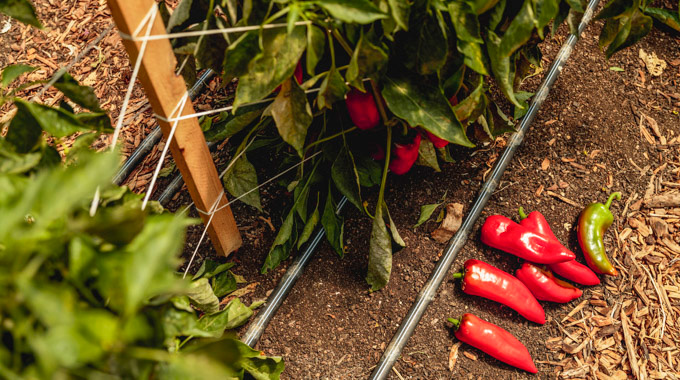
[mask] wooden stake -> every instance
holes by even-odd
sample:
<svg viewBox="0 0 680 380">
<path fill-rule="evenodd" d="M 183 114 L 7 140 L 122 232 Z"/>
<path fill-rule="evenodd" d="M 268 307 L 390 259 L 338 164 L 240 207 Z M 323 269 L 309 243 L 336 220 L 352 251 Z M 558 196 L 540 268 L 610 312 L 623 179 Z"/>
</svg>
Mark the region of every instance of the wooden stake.
<svg viewBox="0 0 680 380">
<path fill-rule="evenodd" d="M 179 121 L 170 148 L 173 157 L 187 185 L 190 194 L 197 208 L 204 211 L 209 211 L 224 189 L 196 117 Z M 173 113 L 187 91 L 184 78 L 175 75 L 177 63 L 169 39 L 148 40 L 141 64 L 139 79 L 143 86 L 150 103 L 155 113 L 166 119 L 195 113 L 192 103 L 189 99 L 182 111 Z M 232 211 L 227 207 L 218 212 L 213 216 L 208 232 L 215 249 L 221 254 L 228 255 L 240 247 L 242 242 Z M 155 0 L 108 0 L 108 4 L 117 27 L 123 33 L 132 35 L 153 6 L 157 6 Z M 137 59 L 142 43 L 123 39 L 132 64 Z M 164 24 L 159 13 L 151 30 L 151 35 L 161 35 L 166 33 Z M 159 119 L 160 126 L 167 139 L 172 128 L 172 124 Z M 226 205 L 227 199 L 224 195 L 218 205 Z M 210 216 L 201 214 L 203 220 L 206 224 Z"/>
</svg>

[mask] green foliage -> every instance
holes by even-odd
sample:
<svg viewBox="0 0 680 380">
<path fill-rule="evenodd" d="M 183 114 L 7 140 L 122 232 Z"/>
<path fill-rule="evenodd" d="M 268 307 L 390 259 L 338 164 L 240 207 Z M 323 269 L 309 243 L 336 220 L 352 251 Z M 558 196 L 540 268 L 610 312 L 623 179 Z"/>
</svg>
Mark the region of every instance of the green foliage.
<svg viewBox="0 0 680 380">
<path fill-rule="evenodd" d="M 269 147 L 280 155 L 280 169 L 285 169 L 307 158 L 307 162 L 280 182 L 292 195 L 291 208 L 281 217 L 279 230 L 261 271 L 267 272 L 289 257 L 294 247 L 302 248 L 319 222 L 326 230 L 330 246 L 340 255 L 344 254 L 343 221 L 335 212 L 334 200 L 343 194 L 357 209 L 368 214 L 363 188 L 380 185 L 383 194 L 387 165 L 369 155 L 380 148 L 385 152 L 387 131 L 394 129 L 395 140 L 386 144 L 400 143 L 415 133 L 423 133 L 417 163 L 440 171 L 440 161 L 453 162 L 448 150 L 475 147 L 467 133 L 474 127 L 492 139 L 512 130 L 514 124 L 488 96 L 489 76 L 513 107 L 514 120 L 525 116 L 531 94 L 521 88 L 524 79 L 541 71 L 541 53 L 537 43 L 566 20 L 574 31 L 586 6 L 585 0 L 451 0 L 443 1 L 365 0 L 312 2 L 255 0 L 242 3 L 227 1 L 222 7 L 230 24 L 239 26 L 281 23 L 287 27 L 253 30 L 210 45 L 209 55 L 222 63 L 222 76 L 227 80 L 238 78 L 233 114 L 219 116 L 205 134 L 212 141 L 230 137 L 237 143 L 255 140 L 248 152 Z M 600 40 L 608 56 L 638 40 L 651 29 L 651 16 L 671 27 L 677 24 L 677 12 L 647 7 L 647 2 L 611 0 L 599 16 L 608 19 Z M 392 251 L 399 248 L 399 235 L 385 204 L 377 203 L 369 252 L 368 280 L 374 291 L 388 283 Z M 369 131 L 354 126 L 342 102 L 352 88 L 371 94 L 381 115 L 379 124 Z M 196 22 L 199 28 L 224 13 L 211 11 L 205 1 L 182 0 L 169 22 L 178 31 Z M 246 159 L 239 159 L 225 183 L 234 196 L 256 186 L 255 170 Z M 425 132 L 454 144 L 439 150 L 425 136 Z M 299 63 L 308 78 L 290 79 Z M 243 199 L 247 204 L 260 207 L 255 195 Z M 260 108 L 246 112 L 253 102 Z M 267 127 L 271 119 L 276 129 Z"/>
<path fill-rule="evenodd" d="M 66 73 L 53 85 L 77 105 L 97 112 L 76 114 L 71 106 L 51 107 L 17 98 L 10 88 L 21 74 L 32 71 L 29 66 L 12 66 L 3 70 L 0 103 L 13 102 L 18 112 L 9 123 L 6 137 L 0 137 L 0 292 L 0 334 L 4 338 L 0 353 L 0 373 L 3 378 L 207 378 L 224 377 L 242 379 L 245 373 L 264 379 L 278 379 L 285 366 L 280 358 L 269 358 L 240 342 L 228 331 L 244 324 L 254 311 L 235 297 L 223 307 L 219 299 L 237 290 L 240 279 L 229 270 L 233 263 L 219 264 L 207 260 L 191 281 L 182 279 L 176 272 L 187 226 L 195 221 L 165 212 L 155 201 L 142 212 L 142 196 L 110 184 L 121 158 L 116 152 L 96 153 L 88 148 L 99 134 L 110 130 L 110 123 L 91 88 L 80 85 Z M 96 189 L 101 189 L 100 207 L 92 218 L 87 211 Z M 63 153 L 56 151 L 53 141 Z"/>
</svg>

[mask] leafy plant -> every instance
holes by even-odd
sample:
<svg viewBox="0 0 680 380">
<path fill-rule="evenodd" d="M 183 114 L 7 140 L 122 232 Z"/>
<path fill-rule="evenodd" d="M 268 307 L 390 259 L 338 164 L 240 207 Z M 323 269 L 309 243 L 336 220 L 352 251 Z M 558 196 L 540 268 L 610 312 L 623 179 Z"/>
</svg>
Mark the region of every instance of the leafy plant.
<svg viewBox="0 0 680 380">
<path fill-rule="evenodd" d="M 302 245 L 318 222 L 326 228 L 329 243 L 340 256 L 344 254 L 343 219 L 333 211 L 340 194 L 373 219 L 367 278 L 372 290 L 380 289 L 389 281 L 392 253 L 404 245 L 383 201 L 388 170 L 406 172 L 414 162 L 439 171 L 439 160 L 450 162 L 452 153 L 475 146 L 467 136 L 469 128 L 478 128 L 491 139 L 512 130 L 512 124 L 488 95 L 489 76 L 513 106 L 515 119 L 523 117 L 532 93 L 520 90 L 523 80 L 541 70 L 541 52 L 537 44 L 565 20 L 575 29 L 587 3 L 583 0 L 527 0 L 516 2 L 504 0 L 366 0 L 306 2 L 293 0 L 203 1 L 183 0 L 168 20 L 171 31 L 281 23 L 285 28 L 264 28 L 236 34 L 219 34 L 175 40 L 175 52 L 183 59 L 194 56 L 197 68 L 211 68 L 221 73 L 226 81 L 238 78 L 233 113 L 215 117 L 205 135 L 214 140 L 230 137 L 237 142 L 233 154 L 269 148 L 280 155 L 281 168 L 286 168 L 303 159 L 308 160 L 281 183 L 293 195 L 292 206 L 287 212 L 261 271 L 267 272 L 289 257 L 293 249 Z M 646 3 L 612 0 L 598 16 L 608 20 L 601 40 L 608 43 L 607 56 L 631 44 L 648 31 L 648 13 L 660 20 L 674 20 L 675 14 L 647 7 Z M 244 153 L 225 184 L 234 197 L 242 195 L 257 182 L 256 172 Z M 380 186 L 372 216 L 365 202 L 366 188 Z M 355 110 L 368 101 L 355 91 L 368 93 L 374 105 L 365 109 L 365 118 Z M 253 193 L 243 200 L 259 209 L 259 195 Z M 301 64 L 307 77 L 291 78 Z M 381 120 L 373 124 L 376 108 Z M 274 99 L 269 105 L 262 99 Z M 418 152 L 416 161 L 411 150 Z"/>
<path fill-rule="evenodd" d="M 117 153 L 95 153 L 88 148 L 101 133 L 110 131 L 110 121 L 90 87 L 81 86 L 67 73 L 53 84 L 72 102 L 53 107 L 24 100 L 14 94 L 31 83 L 9 89 L 21 75 L 35 70 L 30 66 L 13 65 L 0 72 L 0 103 L 13 102 L 17 110 L 0 142 L 0 292 L 0 378 L 90 378 L 111 376 L 127 378 L 216 378 L 243 379 L 245 372 L 258 379 L 277 379 L 285 366 L 280 358 L 266 356 L 241 342 L 229 331 L 245 323 L 259 303 L 246 306 L 237 298 L 229 296 L 243 280 L 229 271 L 230 263 L 220 264 L 207 259 L 192 280 L 184 280 L 175 272 L 183 245 L 185 228 L 194 220 L 168 213 L 156 202 L 142 212 L 142 196 L 110 184 L 120 159 Z M 86 208 L 97 188 L 102 189 L 101 206 L 93 218 Z M 94 112 L 75 112 L 71 104 L 90 109 Z"/>
</svg>

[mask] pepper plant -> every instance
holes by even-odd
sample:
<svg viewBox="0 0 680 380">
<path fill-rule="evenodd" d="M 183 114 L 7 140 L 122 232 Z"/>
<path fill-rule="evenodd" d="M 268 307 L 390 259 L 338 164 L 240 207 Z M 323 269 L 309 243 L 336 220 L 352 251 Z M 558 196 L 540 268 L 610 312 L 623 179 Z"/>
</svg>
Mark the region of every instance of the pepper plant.
<svg viewBox="0 0 680 380">
<path fill-rule="evenodd" d="M 36 69 L 26 65 L 13 65 L 0 70 L 0 104 L 13 103 L 17 114 L 0 129 L 0 282 L 0 377 L 9 379 L 30 378 L 219 378 L 242 379 L 246 373 L 258 379 L 278 379 L 285 366 L 280 358 L 268 357 L 242 343 L 231 330 L 247 322 L 260 302 L 245 306 L 234 293 L 244 280 L 229 270 L 233 264 L 207 260 L 193 277 L 185 280 L 176 271 L 186 228 L 194 220 L 168 213 L 156 201 L 141 211 L 142 196 L 110 184 L 120 160 L 117 152 L 96 153 L 89 147 L 99 135 L 112 131 L 109 117 L 101 108 L 92 88 L 79 85 L 68 73 L 60 73 L 53 85 L 68 99 L 53 107 L 17 97 L 22 89 L 43 82 L 30 82 L 18 86 L 17 78 Z M 8 14 L 32 25 L 40 26 L 29 2 L 13 1 Z M 96 189 L 101 189 L 101 207 L 92 218 L 87 208 Z M 8 3 L 0 1 L 0 11 L 7 11 Z"/>
<path fill-rule="evenodd" d="M 467 133 L 474 127 L 491 139 L 512 130 L 513 124 L 488 95 L 489 77 L 513 107 L 515 120 L 523 116 L 532 93 L 520 90 L 524 79 L 541 71 L 541 53 L 538 43 L 565 21 L 575 30 L 587 2 L 580 0 L 373 0 L 331 0 L 309 1 L 285 0 L 182 0 L 172 12 L 161 4 L 167 26 L 172 32 L 256 25 L 279 24 L 285 27 L 261 28 L 244 32 L 177 39 L 173 43 L 180 62 L 193 62 L 184 66 L 187 79 L 194 78 L 193 68 L 210 68 L 220 73 L 226 83 L 238 78 L 235 95 L 224 102 L 233 102 L 233 111 L 203 120 L 207 140 L 233 139 L 234 154 L 269 149 L 279 154 L 282 170 L 303 159 L 308 160 L 281 183 L 293 196 L 292 205 L 285 213 L 277 235 L 261 270 L 265 273 L 289 257 L 293 250 L 305 244 L 319 223 L 326 229 L 328 242 L 339 255 L 344 256 L 343 219 L 333 211 L 340 196 L 345 196 L 356 208 L 373 219 L 366 278 L 373 291 L 384 287 L 390 278 L 392 253 L 404 246 L 384 199 L 387 173 L 404 174 L 416 163 L 440 171 L 440 161 L 452 162 L 452 155 L 462 156 L 474 145 Z M 650 15 L 672 26 L 677 12 L 648 7 L 646 2 L 611 0 L 599 15 L 607 20 L 601 39 L 608 56 L 631 44 L 649 32 Z M 259 183 L 255 169 L 245 153 L 233 164 L 224 181 L 227 190 L 238 198 Z M 379 187 L 377 200 L 372 208 L 365 203 L 366 188 Z M 262 208 L 257 190 L 241 198 L 246 203 L 258 209 Z"/>
</svg>

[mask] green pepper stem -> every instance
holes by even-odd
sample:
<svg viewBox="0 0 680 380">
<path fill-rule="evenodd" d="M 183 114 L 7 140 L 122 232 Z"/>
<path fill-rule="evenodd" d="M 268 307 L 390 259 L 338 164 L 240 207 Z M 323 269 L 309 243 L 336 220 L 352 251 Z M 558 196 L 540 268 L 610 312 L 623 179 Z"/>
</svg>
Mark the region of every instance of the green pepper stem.
<svg viewBox="0 0 680 380">
<path fill-rule="evenodd" d="M 622 199 L 621 198 L 621 193 L 619 192 L 615 192 L 610 195 L 605 205 L 606 208 L 609 209 L 614 198 L 615 198 L 618 200 Z"/>
<path fill-rule="evenodd" d="M 520 216 L 520 220 L 526 219 L 527 217 L 527 216 L 523 208 L 523 207 L 520 206 L 518 210 L 519 216 Z"/>
<path fill-rule="evenodd" d="M 459 320 L 452 318 L 448 318 L 447 320 L 453 324 L 455 329 L 458 329 L 460 326 L 460 320 Z"/>
<path fill-rule="evenodd" d="M 454 279 L 460 279 L 464 277 L 464 272 L 456 272 L 458 273 L 454 273 L 453 276 Z"/>
</svg>

